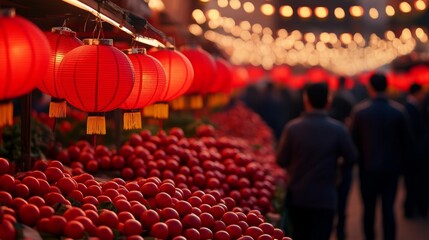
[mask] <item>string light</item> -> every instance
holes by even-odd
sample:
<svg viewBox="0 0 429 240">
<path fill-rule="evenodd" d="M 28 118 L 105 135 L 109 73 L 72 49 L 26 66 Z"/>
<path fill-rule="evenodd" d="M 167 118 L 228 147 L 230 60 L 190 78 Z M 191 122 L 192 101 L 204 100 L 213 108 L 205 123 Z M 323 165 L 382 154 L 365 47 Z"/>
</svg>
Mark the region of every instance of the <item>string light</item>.
<svg viewBox="0 0 429 240">
<path fill-rule="evenodd" d="M 241 2 L 238 0 L 230 0 L 229 4 L 232 9 L 237 10 L 241 7 Z"/>
<path fill-rule="evenodd" d="M 285 6 L 281 6 L 279 10 L 279 11 L 281 15 L 281 16 L 286 17 L 291 17 L 293 14 L 293 9 L 292 7 L 288 5 L 283 5 Z"/>
<path fill-rule="evenodd" d="M 407 2 L 401 2 L 399 5 L 399 9 L 404 13 L 410 13 L 412 9 L 410 4 Z"/>
<path fill-rule="evenodd" d="M 218 0 L 217 3 L 220 8 L 226 8 L 228 5 L 228 0 Z"/>
<path fill-rule="evenodd" d="M 245 12 L 249 13 L 253 13 L 255 9 L 255 8 L 252 2 L 246 2 L 243 4 L 243 8 Z"/>
<path fill-rule="evenodd" d="M 426 3 L 424 2 L 426 1 L 421 0 L 417 0 L 414 5 L 415 5 L 415 8 L 420 11 L 422 11 L 426 9 L 427 7 Z"/>
<path fill-rule="evenodd" d="M 377 9 L 375 8 L 371 8 L 369 11 L 369 16 L 373 19 L 377 19 L 379 17 L 379 13 Z"/>
<path fill-rule="evenodd" d="M 394 16 L 396 12 L 394 8 L 390 5 L 386 5 L 385 11 L 387 16 Z"/>
<path fill-rule="evenodd" d="M 314 11 L 316 17 L 320 18 L 322 19 L 327 17 L 329 12 L 327 8 L 325 7 L 316 7 Z"/>
<path fill-rule="evenodd" d="M 336 9 L 335 7 L 334 14 L 337 19 L 343 19 L 345 16 L 345 12 L 342 8 L 338 7 Z"/>
<path fill-rule="evenodd" d="M 206 22 L 206 18 L 202 10 L 200 9 L 196 9 L 192 12 L 192 16 L 194 19 L 198 24 L 202 24 Z"/>
<path fill-rule="evenodd" d="M 351 16 L 356 17 L 360 17 L 364 14 L 364 10 L 363 10 L 362 6 L 351 6 L 349 11 L 350 11 Z"/>
<path fill-rule="evenodd" d="M 312 14 L 312 12 L 311 8 L 310 8 L 306 6 L 303 6 L 298 8 L 298 15 L 302 18 L 310 18 Z"/>
<path fill-rule="evenodd" d="M 274 6 L 268 3 L 264 3 L 266 4 L 261 5 L 260 9 L 263 14 L 267 16 L 270 16 L 274 14 L 275 10 Z"/>
</svg>

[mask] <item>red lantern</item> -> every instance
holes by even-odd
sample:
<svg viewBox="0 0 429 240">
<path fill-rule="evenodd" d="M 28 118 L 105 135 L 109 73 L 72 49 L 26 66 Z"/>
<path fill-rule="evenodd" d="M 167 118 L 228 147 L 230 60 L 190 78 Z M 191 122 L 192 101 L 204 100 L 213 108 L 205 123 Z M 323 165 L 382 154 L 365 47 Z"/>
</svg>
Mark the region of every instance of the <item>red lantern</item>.
<svg viewBox="0 0 429 240">
<path fill-rule="evenodd" d="M 104 112 L 110 111 L 119 107 L 128 97 L 133 87 L 134 79 L 134 69 L 130 60 L 125 54 L 113 46 L 113 41 L 110 39 L 85 39 L 83 46 L 74 49 L 65 55 L 58 69 L 58 78 L 61 83 L 65 98 L 70 104 L 79 109 L 88 112 L 87 129 L 87 134 L 105 134 L 105 125 Z"/>
<path fill-rule="evenodd" d="M 265 75 L 265 71 L 262 67 L 258 66 L 252 66 L 250 65 L 246 67 L 247 71 L 249 75 L 248 81 L 251 83 L 255 83 L 263 79 Z"/>
<path fill-rule="evenodd" d="M 154 117 L 159 118 L 168 118 L 168 106 L 165 102 L 173 100 L 178 98 L 188 91 L 189 88 L 191 87 L 194 76 L 194 71 L 190 62 L 183 54 L 173 49 L 164 49 L 148 53 L 161 62 L 166 72 L 167 82 L 166 92 L 164 93 L 159 102 L 157 113 Z"/>
<path fill-rule="evenodd" d="M 141 117 L 141 109 L 159 100 L 165 92 L 167 83 L 166 74 L 164 69 L 159 61 L 150 55 L 147 55 L 145 49 L 132 49 L 130 54 L 128 55 L 135 70 L 135 81 L 133 89 L 126 101 L 121 106 L 121 108 L 127 110 L 124 114 L 124 129 L 137 129 L 142 128 Z"/>
<path fill-rule="evenodd" d="M 194 70 L 194 78 L 191 86 L 188 90 L 187 93 L 191 95 L 190 98 L 190 105 L 191 109 L 199 109 L 203 107 L 203 100 L 201 94 L 205 94 L 209 92 L 210 87 L 213 85 L 216 75 L 216 64 L 213 57 L 207 52 L 202 49 L 187 48 L 181 51 L 188 58 L 191 63 Z"/>
<path fill-rule="evenodd" d="M 32 23 L 22 17 L 16 16 L 14 10 L 10 10 L 0 15 L 0 101 L 4 103 L 0 103 L 0 126 L 12 125 L 13 107 L 10 99 L 27 93 L 34 89 L 39 82 L 45 77 L 51 51 L 49 44 L 43 32 Z"/>
<path fill-rule="evenodd" d="M 232 81 L 230 87 L 232 88 L 225 91 L 227 92 L 230 91 L 232 89 L 245 87 L 248 84 L 249 80 L 249 73 L 245 67 L 239 66 L 234 66 L 232 69 Z"/>
<path fill-rule="evenodd" d="M 37 86 L 41 91 L 51 96 L 52 96 L 49 109 L 49 117 L 56 118 L 62 118 L 66 117 L 67 104 L 64 98 L 64 93 L 62 93 L 57 80 L 57 75 L 59 66 L 65 54 L 73 49 L 82 45 L 82 42 L 76 37 L 76 33 L 72 31 L 68 28 L 62 27 L 54 27 L 51 32 L 45 33 L 49 43 L 52 50 L 48 67 L 48 73 L 44 79 Z"/>
<path fill-rule="evenodd" d="M 406 73 L 405 73 L 390 72 L 386 74 L 387 76 L 388 84 L 391 88 L 396 89 L 402 91 L 408 91 L 411 84 L 412 84 L 412 80 L 411 76 Z"/>
<path fill-rule="evenodd" d="M 410 76 L 412 76 L 413 77 L 415 82 L 420 84 L 423 85 L 429 84 L 429 67 L 425 65 L 417 65 L 410 70 Z"/>
<path fill-rule="evenodd" d="M 284 85 L 287 83 L 291 76 L 291 71 L 288 65 L 280 65 L 279 66 L 275 66 L 271 69 L 270 73 L 270 77 L 274 82 L 279 83 Z"/>
<path fill-rule="evenodd" d="M 231 84 L 232 76 L 232 68 L 230 64 L 226 61 L 221 58 L 216 58 L 215 61 L 217 69 L 216 77 L 213 84 L 208 91 L 213 94 L 209 97 L 208 102 L 209 106 L 214 107 L 216 107 L 226 103 L 229 100 L 225 97 L 227 96 L 221 92 L 228 89 L 229 89 Z"/>
</svg>

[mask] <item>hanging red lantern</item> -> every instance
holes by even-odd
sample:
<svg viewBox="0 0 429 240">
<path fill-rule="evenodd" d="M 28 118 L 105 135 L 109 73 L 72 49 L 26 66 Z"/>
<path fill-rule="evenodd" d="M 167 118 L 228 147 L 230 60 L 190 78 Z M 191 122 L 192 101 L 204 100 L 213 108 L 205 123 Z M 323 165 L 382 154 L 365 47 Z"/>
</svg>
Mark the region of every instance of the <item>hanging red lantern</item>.
<svg viewBox="0 0 429 240">
<path fill-rule="evenodd" d="M 232 68 L 230 64 L 228 62 L 221 58 L 216 58 L 215 61 L 217 69 L 216 77 L 213 84 L 209 89 L 209 93 L 212 93 L 209 97 L 208 102 L 209 106 L 214 107 L 216 107 L 225 103 L 226 103 L 227 99 L 225 99 L 226 95 L 221 92 L 223 91 L 230 88 L 230 86 L 232 78 Z"/>
<path fill-rule="evenodd" d="M 135 81 L 133 89 L 126 101 L 120 107 L 125 110 L 123 119 L 124 125 L 124 129 L 138 129 L 142 128 L 141 115 L 141 109 L 159 100 L 165 92 L 166 88 L 167 80 L 165 71 L 160 62 L 152 56 L 146 54 L 145 49 L 136 49 L 134 47 L 128 55 L 135 70 Z"/>
<path fill-rule="evenodd" d="M 187 92 L 190 96 L 190 109 L 199 109 L 203 107 L 203 100 L 202 96 L 208 93 L 210 88 L 214 83 L 216 76 L 216 64 L 214 59 L 209 53 L 202 49 L 198 48 L 186 48 L 181 51 L 190 61 L 194 70 L 194 78 L 190 87 Z"/>
<path fill-rule="evenodd" d="M 250 65 L 246 67 L 246 69 L 249 75 L 248 81 L 252 84 L 253 83 L 255 83 L 263 79 L 265 75 L 265 69 L 260 66 L 254 66 Z"/>
<path fill-rule="evenodd" d="M 104 113 L 118 108 L 128 97 L 133 87 L 134 79 L 134 68 L 129 58 L 123 52 L 112 46 L 114 42 L 110 39 L 84 39 L 84 45 L 74 49 L 65 55 L 58 69 L 58 77 L 66 100 L 73 106 L 83 111 L 88 112 L 87 125 L 87 134 L 106 134 Z"/>
<path fill-rule="evenodd" d="M 270 78 L 276 83 L 283 84 L 283 85 L 287 84 L 287 83 L 291 76 L 291 71 L 289 66 L 285 65 L 279 65 L 273 67 L 270 72 Z"/>
<path fill-rule="evenodd" d="M 44 34 L 39 28 L 29 21 L 19 16 L 15 16 L 15 10 L 8 10 L 0 13 L 0 106 L 0 127 L 13 124 L 13 105 L 10 100 L 15 97 L 25 94 L 33 90 L 40 81 L 45 77 L 51 51 L 49 44 Z"/>
<path fill-rule="evenodd" d="M 158 102 L 155 111 L 156 112 L 154 117 L 163 119 L 168 118 L 168 106 L 167 102 L 178 98 L 187 92 L 190 87 L 191 87 L 194 76 L 194 71 L 192 66 L 189 60 L 181 53 L 176 50 L 172 49 L 163 49 L 158 51 L 150 52 L 149 54 L 159 60 L 163 66 L 166 72 L 167 84 L 166 91 Z"/>
<path fill-rule="evenodd" d="M 414 66 L 410 71 L 410 75 L 414 80 L 415 82 L 420 84 L 423 85 L 429 84 L 429 66 L 423 65 L 416 65 L 418 66 Z"/>
<path fill-rule="evenodd" d="M 392 72 L 390 72 L 386 74 L 386 75 L 388 82 L 389 87 L 390 87 L 397 90 L 403 91 L 405 92 L 409 90 L 409 88 L 413 81 L 412 77 L 406 73 Z"/>
<path fill-rule="evenodd" d="M 232 79 L 231 86 L 230 84 L 231 89 L 225 90 L 228 92 L 233 89 L 245 87 L 249 82 L 249 73 L 245 67 L 239 66 L 233 66 L 232 71 Z"/>
<path fill-rule="evenodd" d="M 49 43 L 52 50 L 48 67 L 48 73 L 44 79 L 37 86 L 42 92 L 51 96 L 51 100 L 49 108 L 49 117 L 54 118 L 62 118 L 66 117 L 67 105 L 66 101 L 64 99 L 64 93 L 61 92 L 57 78 L 58 69 L 61 62 L 64 57 L 67 53 L 73 49 L 82 45 L 82 41 L 81 41 L 76 37 L 76 33 L 70 29 L 65 27 L 54 27 L 51 32 L 45 33 Z"/>
</svg>

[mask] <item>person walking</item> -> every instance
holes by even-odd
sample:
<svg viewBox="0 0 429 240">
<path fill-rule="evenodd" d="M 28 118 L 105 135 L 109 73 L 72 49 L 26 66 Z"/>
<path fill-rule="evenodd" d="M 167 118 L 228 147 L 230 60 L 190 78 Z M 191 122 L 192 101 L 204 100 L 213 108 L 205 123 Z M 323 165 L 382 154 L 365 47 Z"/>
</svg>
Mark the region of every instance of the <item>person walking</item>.
<svg viewBox="0 0 429 240">
<path fill-rule="evenodd" d="M 409 157 L 404 163 L 403 172 L 404 181 L 406 190 L 406 196 L 404 204 L 404 216 L 407 218 L 414 218 L 419 214 L 426 218 L 427 215 L 427 205 L 425 195 L 426 187 L 424 179 L 426 174 L 427 169 L 423 166 L 426 159 L 426 147 L 428 143 L 427 138 L 427 127 L 425 123 L 423 107 L 423 102 L 426 96 L 425 92 L 420 84 L 414 83 L 410 87 L 404 106 L 409 117 L 412 134 L 414 138 L 411 155 Z"/>
<path fill-rule="evenodd" d="M 289 176 L 286 198 L 286 206 L 288 210 L 293 240 L 329 240 L 332 228 L 335 211 L 337 204 L 337 194 L 336 187 L 338 159 L 342 155 L 346 164 L 353 164 L 357 159 L 357 152 L 350 135 L 346 128 L 339 122 L 329 117 L 325 110 L 328 99 L 328 89 L 326 84 L 316 83 L 305 87 L 303 98 L 305 110 L 302 116 L 289 122 L 284 128 L 279 145 L 277 160 L 278 165 L 287 169 Z"/>
<path fill-rule="evenodd" d="M 409 153 L 411 138 L 408 119 L 405 110 L 400 104 L 388 99 L 386 94 L 387 84 L 386 76 L 382 74 L 375 74 L 370 77 L 369 91 L 372 98 L 356 106 L 353 111 L 352 116 L 351 130 L 352 136 L 360 154 L 358 159 L 360 186 L 364 209 L 363 220 L 364 232 L 366 240 L 371 240 L 375 239 L 374 223 L 377 198 L 381 195 L 382 206 L 383 228 L 383 236 L 385 240 L 392 240 L 396 238 L 396 224 L 394 210 L 394 205 L 401 165 L 407 157 Z"/>
<path fill-rule="evenodd" d="M 337 188 L 338 199 L 337 216 L 336 234 L 337 240 L 342 240 L 346 239 L 346 233 L 345 229 L 346 223 L 346 210 L 348 197 L 352 181 L 352 172 L 353 168 L 352 165 L 346 164 L 341 164 L 338 169 L 339 173 Z M 354 106 L 356 102 L 354 95 L 349 91 L 345 88 L 346 78 L 342 76 L 338 78 L 338 89 L 334 94 L 332 102 L 329 109 L 329 115 L 333 118 L 341 122 L 347 127 L 349 127 L 350 119 L 350 115 Z"/>
</svg>

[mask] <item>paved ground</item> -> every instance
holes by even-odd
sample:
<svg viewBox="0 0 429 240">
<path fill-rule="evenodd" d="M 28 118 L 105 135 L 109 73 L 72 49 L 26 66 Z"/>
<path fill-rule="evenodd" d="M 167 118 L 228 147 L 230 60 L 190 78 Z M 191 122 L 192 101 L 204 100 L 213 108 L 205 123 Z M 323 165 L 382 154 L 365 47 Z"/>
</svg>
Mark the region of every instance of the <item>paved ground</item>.
<svg viewBox="0 0 429 240">
<path fill-rule="evenodd" d="M 425 219 L 408 220 L 403 217 L 402 205 L 404 198 L 404 194 L 405 194 L 403 185 L 401 180 L 395 206 L 397 219 L 397 240 L 429 240 L 429 217 Z M 349 198 L 348 213 L 347 229 L 346 229 L 348 236 L 347 240 L 364 240 L 362 222 L 362 204 L 360 196 L 359 185 L 357 177 L 355 177 Z M 377 239 L 382 240 L 381 213 L 380 204 L 378 204 L 377 216 L 377 223 L 376 227 Z M 335 236 L 331 236 L 331 240 L 336 240 Z M 429 192 L 429 185 L 427 189 Z"/>
</svg>

